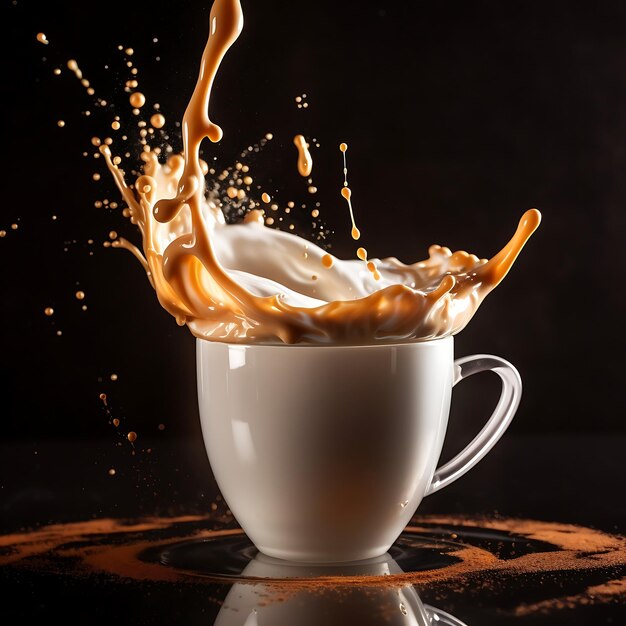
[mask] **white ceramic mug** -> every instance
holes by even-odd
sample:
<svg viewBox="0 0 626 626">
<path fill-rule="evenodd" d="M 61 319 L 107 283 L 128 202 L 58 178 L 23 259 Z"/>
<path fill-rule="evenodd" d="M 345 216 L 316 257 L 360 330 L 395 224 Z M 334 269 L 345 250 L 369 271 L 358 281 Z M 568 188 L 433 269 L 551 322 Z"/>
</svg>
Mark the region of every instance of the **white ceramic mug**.
<svg viewBox="0 0 626 626">
<path fill-rule="evenodd" d="M 424 498 L 459 478 L 485 456 L 506 430 L 520 402 L 521 381 L 517 370 L 505 360 L 490 355 L 475 355 L 454 361 L 452 336 L 428 342 L 363 346 L 320 346 L 238 345 L 196 340 L 200 415 L 206 448 L 215 479 L 232 513 L 258 549 L 274 558 L 308 562 L 341 562 L 372 558 L 385 554 L 409 521 Z M 436 471 L 447 427 L 452 387 L 463 378 L 489 369 L 502 378 L 502 393 L 495 411 L 475 439 L 458 455 Z"/>
</svg>

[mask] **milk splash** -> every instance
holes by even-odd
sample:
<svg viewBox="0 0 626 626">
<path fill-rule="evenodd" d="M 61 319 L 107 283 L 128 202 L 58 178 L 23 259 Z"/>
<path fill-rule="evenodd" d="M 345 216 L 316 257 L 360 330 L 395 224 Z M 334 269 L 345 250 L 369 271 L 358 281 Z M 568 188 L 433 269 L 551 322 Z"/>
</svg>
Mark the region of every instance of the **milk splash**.
<svg viewBox="0 0 626 626">
<path fill-rule="evenodd" d="M 239 0 L 216 0 L 209 16 L 210 33 L 202 58 L 197 84 L 183 118 L 183 154 L 170 156 L 165 164 L 160 163 L 157 154 L 145 146 L 143 173 L 132 185 L 128 185 L 107 144 L 99 147 L 129 208 L 131 219 L 140 229 L 143 251 L 124 239 L 116 239 L 112 245 L 129 249 L 141 262 L 162 306 L 182 325 L 186 324 L 195 336 L 214 341 L 252 343 L 360 344 L 364 343 L 429 340 L 457 333 L 468 323 L 487 294 L 505 277 L 524 245 L 540 223 L 540 213 L 533 208 L 524 214 L 514 235 L 499 253 L 488 261 L 463 251 L 452 253 L 447 247 L 430 246 L 428 259 L 408 266 L 394 258 L 374 259 L 376 273 L 371 272 L 363 260 L 339 260 L 317 246 L 293 234 L 265 227 L 261 210 L 252 210 L 241 224 L 226 224 L 224 215 L 206 185 L 207 166 L 199 158 L 200 143 L 207 137 L 214 142 L 221 140 L 223 130 L 208 117 L 211 88 L 222 58 L 238 37 L 244 24 Z"/>
</svg>

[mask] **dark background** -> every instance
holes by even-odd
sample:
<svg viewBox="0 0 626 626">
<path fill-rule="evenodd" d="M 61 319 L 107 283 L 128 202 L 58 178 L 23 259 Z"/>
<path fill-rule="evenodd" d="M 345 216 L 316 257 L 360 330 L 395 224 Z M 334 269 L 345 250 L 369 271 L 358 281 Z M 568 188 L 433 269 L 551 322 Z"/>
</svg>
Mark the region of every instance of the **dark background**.
<svg viewBox="0 0 626 626">
<path fill-rule="evenodd" d="M 302 202 L 312 200 L 296 171 L 292 137 L 299 132 L 318 139 L 322 147 L 313 151 L 314 176 L 323 215 L 333 230 L 333 253 L 353 255 L 347 211 L 338 193 L 342 180 L 339 141 L 349 142 L 350 183 L 363 243 L 374 256 L 394 255 L 407 262 L 425 257 L 432 242 L 490 257 L 508 240 L 524 210 L 539 207 L 545 219 L 508 277 L 487 300 L 456 342 L 457 356 L 483 351 L 503 356 L 519 367 L 526 390 L 509 437 L 541 437 L 558 447 L 561 435 L 610 437 L 626 431 L 622 329 L 626 312 L 623 281 L 626 186 L 626 4 L 618 2 L 370 2 L 243 0 L 246 27 L 217 74 L 211 115 L 225 130 L 223 142 L 204 151 L 229 166 L 241 150 L 271 130 L 276 138 L 254 161 L 255 181 Z M 191 93 L 207 33 L 210 2 L 108 2 L 2 3 L 2 29 L 8 52 L 1 64 L 4 99 L 4 174 L 0 226 L 8 232 L 0 242 L 2 439 L 31 459 L 41 445 L 51 441 L 71 442 L 63 459 L 72 463 L 72 443 L 98 442 L 97 471 L 101 475 L 131 449 L 110 422 L 97 396 L 108 393 L 112 415 L 154 448 L 188 438 L 198 464 L 205 466 L 196 406 L 194 338 L 161 309 L 139 265 L 125 252 L 101 248 L 111 228 L 140 241 L 118 211 L 93 208 L 97 199 L 120 200 L 101 163 L 80 155 L 92 151 L 90 136 L 111 134 L 112 115 L 133 118 L 121 85 L 129 77 L 117 44 L 134 47 L 141 88 L 150 103 L 159 102 L 173 132 Z M 451 430 L 445 453 L 448 457 L 475 434 L 498 398 L 496 377 L 474 377 L 455 390 Z M 99 95 L 115 106 L 100 111 L 64 65 L 74 57 Z M 506 458 L 483 463 L 491 471 L 507 470 Z M 293 98 L 306 92 L 310 108 L 298 111 Z M 34 36 L 45 31 L 51 45 L 42 46 Z M 83 303 L 73 297 L 78 288 L 87 294 Z M 42 314 L 47 305 L 56 309 L 53 318 Z M 16 469 L 4 465 L 3 481 Z M 100 183 L 91 181 L 93 171 L 103 174 Z M 585 456 L 582 442 L 573 454 Z"/>
</svg>

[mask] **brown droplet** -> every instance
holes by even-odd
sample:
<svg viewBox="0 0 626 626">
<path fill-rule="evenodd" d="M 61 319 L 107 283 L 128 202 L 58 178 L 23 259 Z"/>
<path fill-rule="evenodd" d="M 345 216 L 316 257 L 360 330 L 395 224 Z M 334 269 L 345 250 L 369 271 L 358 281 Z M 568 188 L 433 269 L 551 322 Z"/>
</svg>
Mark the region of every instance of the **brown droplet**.
<svg viewBox="0 0 626 626">
<path fill-rule="evenodd" d="M 323 266 L 327 268 L 331 268 L 333 264 L 333 257 L 329 254 L 325 254 L 322 258 L 322 262 Z"/>
<path fill-rule="evenodd" d="M 49 42 L 45 34 L 41 32 L 36 35 L 36 40 L 45 45 L 47 45 Z"/>
<path fill-rule="evenodd" d="M 133 92 L 129 98 L 130 104 L 135 108 L 141 108 L 145 103 L 145 97 L 143 93 L 139 92 Z"/>
<path fill-rule="evenodd" d="M 105 393 L 101 393 L 99 396 L 99 398 L 103 403 L 106 407 L 107 405 L 107 396 Z"/>
<path fill-rule="evenodd" d="M 112 421 L 113 425 L 116 427 L 118 427 L 120 423 L 120 420 L 118 418 L 114 418 Z"/>
<path fill-rule="evenodd" d="M 110 375 L 110 380 L 115 382 L 116 381 L 118 380 L 118 375 L 114 373 Z"/>
<path fill-rule="evenodd" d="M 163 127 L 165 124 L 165 118 L 162 114 L 158 113 L 151 115 L 150 121 L 151 125 L 155 128 L 159 129 Z"/>
<path fill-rule="evenodd" d="M 296 135 L 293 140 L 298 152 L 298 158 L 297 165 L 299 174 L 305 178 L 310 176 L 313 165 L 312 157 L 308 149 L 308 145 L 303 135 Z"/>
<path fill-rule="evenodd" d="M 76 299 L 81 300 L 83 300 L 85 297 L 85 293 L 82 291 L 77 291 L 75 294 Z"/>
<path fill-rule="evenodd" d="M 127 437 L 128 441 L 132 443 L 136 441 L 137 437 L 137 436 L 136 432 L 132 431 L 130 431 L 129 433 L 128 431 Z"/>
<path fill-rule="evenodd" d="M 354 240 L 358 240 L 360 237 L 360 233 L 359 229 L 355 226 L 354 225 L 351 231 L 351 235 Z"/>
<path fill-rule="evenodd" d="M 356 252 L 357 256 L 360 260 L 367 261 L 367 252 L 365 248 L 361 247 L 359 247 Z"/>
<path fill-rule="evenodd" d="M 340 151 L 343 153 L 345 153 L 346 152 L 348 147 L 346 143 L 341 143 L 339 147 Z"/>
<path fill-rule="evenodd" d="M 58 120 L 57 123 L 58 127 L 62 127 L 61 128 L 65 126 L 65 124 L 64 120 Z"/>
<path fill-rule="evenodd" d="M 116 120 L 112 122 L 111 126 L 113 130 L 119 130 L 121 126 L 119 121 Z"/>
<path fill-rule="evenodd" d="M 265 203 L 270 203 L 271 199 L 271 198 L 268 193 L 266 193 L 264 192 L 261 197 L 262 201 Z"/>
<path fill-rule="evenodd" d="M 114 468 L 110 468 L 108 471 L 108 473 L 110 476 L 114 476 L 116 474 L 116 470 Z"/>
<path fill-rule="evenodd" d="M 54 309 L 51 307 L 46 307 L 44 310 L 45 315 L 48 316 L 52 316 L 54 313 Z"/>
</svg>

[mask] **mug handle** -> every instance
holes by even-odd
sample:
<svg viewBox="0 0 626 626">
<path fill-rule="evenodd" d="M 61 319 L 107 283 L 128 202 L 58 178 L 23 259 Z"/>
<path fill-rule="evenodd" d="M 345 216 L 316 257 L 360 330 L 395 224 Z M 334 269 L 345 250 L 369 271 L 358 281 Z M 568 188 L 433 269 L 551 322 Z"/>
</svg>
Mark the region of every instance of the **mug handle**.
<svg viewBox="0 0 626 626">
<path fill-rule="evenodd" d="M 479 372 L 492 371 L 500 376 L 502 383 L 502 392 L 495 410 L 485 425 L 476 437 L 458 454 L 451 460 L 436 470 L 425 495 L 429 495 L 447 486 L 462 476 L 480 461 L 492 448 L 502 436 L 510 424 L 520 403 L 522 388 L 521 378 L 516 368 L 510 363 L 502 358 L 490 355 L 472 355 L 455 360 L 455 377 L 453 386 L 462 380 Z"/>
</svg>

